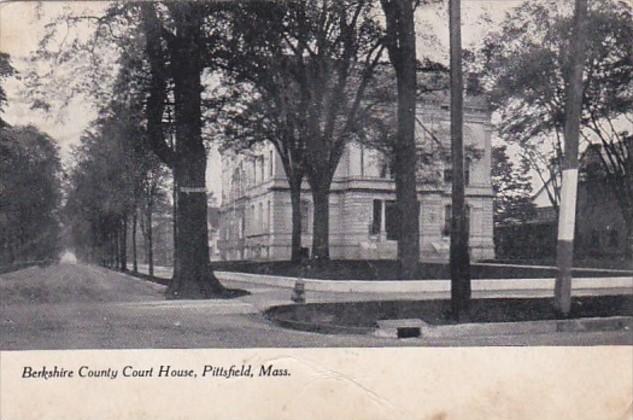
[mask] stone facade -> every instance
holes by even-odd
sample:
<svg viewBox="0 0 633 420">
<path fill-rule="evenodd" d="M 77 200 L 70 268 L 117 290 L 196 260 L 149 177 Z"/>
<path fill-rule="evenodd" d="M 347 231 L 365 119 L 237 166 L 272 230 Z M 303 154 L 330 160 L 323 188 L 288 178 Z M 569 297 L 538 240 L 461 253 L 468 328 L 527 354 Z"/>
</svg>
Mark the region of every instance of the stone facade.
<svg viewBox="0 0 633 420">
<path fill-rule="evenodd" d="M 223 155 L 223 187 L 218 246 L 221 258 L 227 260 L 255 259 L 268 260 L 284 260 L 290 258 L 291 228 L 291 206 L 289 188 L 280 159 L 271 144 L 263 144 L 256 150 L 238 154 L 228 152 Z M 330 256 L 334 259 L 396 259 L 397 242 L 392 226 L 394 222 L 395 185 L 383 155 L 378 151 L 357 143 L 348 143 L 335 173 L 330 193 Z M 490 148 L 490 115 L 482 100 L 466 100 L 464 136 L 468 151 L 466 201 L 469 208 L 471 257 L 475 260 L 494 258 Z M 419 170 L 418 195 L 420 206 L 420 246 L 421 258 L 427 260 L 447 260 L 449 247 L 449 226 L 446 219 L 450 216 L 451 189 L 449 165 L 439 156 L 434 162 Z M 442 150 L 450 150 L 449 117 L 446 95 L 426 99 L 418 106 L 416 136 L 421 148 L 430 147 L 434 143 L 441 143 Z M 312 199 L 308 184 L 304 182 L 302 194 L 303 218 L 302 245 L 309 248 L 312 242 Z"/>
</svg>

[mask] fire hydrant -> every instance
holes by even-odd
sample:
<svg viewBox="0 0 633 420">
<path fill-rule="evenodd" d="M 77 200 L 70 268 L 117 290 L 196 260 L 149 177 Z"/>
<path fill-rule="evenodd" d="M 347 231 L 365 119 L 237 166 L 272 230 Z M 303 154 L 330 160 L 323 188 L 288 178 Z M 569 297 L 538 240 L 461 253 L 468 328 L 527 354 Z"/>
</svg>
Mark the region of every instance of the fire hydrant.
<svg viewBox="0 0 633 420">
<path fill-rule="evenodd" d="M 298 278 L 296 282 L 295 283 L 291 298 L 292 301 L 298 304 L 301 304 L 305 303 L 305 283 L 302 278 Z"/>
</svg>

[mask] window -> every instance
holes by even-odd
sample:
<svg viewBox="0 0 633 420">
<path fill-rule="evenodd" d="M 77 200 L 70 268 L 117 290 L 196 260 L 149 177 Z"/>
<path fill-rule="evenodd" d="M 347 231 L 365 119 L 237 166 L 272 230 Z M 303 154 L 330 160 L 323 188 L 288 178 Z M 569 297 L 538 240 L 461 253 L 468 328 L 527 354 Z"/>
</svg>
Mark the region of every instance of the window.
<svg viewBox="0 0 633 420">
<path fill-rule="evenodd" d="M 380 172 L 380 176 L 381 178 L 385 178 L 392 179 L 393 177 L 393 168 L 388 162 L 384 161 L 381 163 Z"/>
<path fill-rule="evenodd" d="M 370 234 L 375 235 L 379 234 L 381 229 L 382 209 L 382 201 L 377 199 L 373 200 L 373 216 L 371 225 L 370 230 Z"/>
<path fill-rule="evenodd" d="M 244 234 L 245 220 L 242 216 L 239 220 L 238 231 L 238 235 L 239 239 L 242 239 Z"/>
<path fill-rule="evenodd" d="M 265 171 L 264 158 L 263 156 L 259 156 L 257 159 L 259 163 L 260 175 L 259 183 L 260 181 L 260 183 L 264 181 Z"/>
<path fill-rule="evenodd" d="M 308 201 L 302 201 L 301 204 L 301 231 L 305 233 L 309 231 L 309 206 L 310 206 Z"/>
<path fill-rule="evenodd" d="M 470 205 L 467 204 L 466 207 L 466 230 L 470 237 L 470 227 L 471 213 L 471 209 Z"/>
<path fill-rule="evenodd" d="M 452 210 L 452 206 L 450 205 L 446 205 L 444 210 L 444 225 L 442 231 L 442 236 L 450 236 L 451 226 Z"/>
<path fill-rule="evenodd" d="M 443 178 L 445 183 L 452 183 L 452 168 L 450 165 L 450 163 L 445 163 L 444 168 L 443 174 Z"/>
<path fill-rule="evenodd" d="M 263 208 L 263 204 L 261 203 L 259 203 L 258 208 L 257 227 L 257 231 L 261 233 L 263 225 L 264 221 Z"/>
<path fill-rule="evenodd" d="M 269 176 L 272 178 L 274 174 L 274 157 L 273 150 L 270 150 L 269 153 Z"/>
<path fill-rule="evenodd" d="M 388 240 L 399 240 L 399 220 L 400 222 L 399 212 L 395 201 L 385 201 L 385 228 Z"/>
<path fill-rule="evenodd" d="M 267 205 L 267 231 L 270 232 L 272 231 L 272 215 L 271 202 L 272 201 L 268 200 Z"/>
<path fill-rule="evenodd" d="M 464 168 L 465 184 L 466 186 L 470 185 L 470 174 L 471 170 L 472 160 L 469 156 L 465 159 Z"/>
<path fill-rule="evenodd" d="M 255 206 L 256 205 L 252 204 L 250 209 L 249 222 L 249 234 L 253 234 L 255 231 L 256 222 L 255 219 L 256 214 L 255 213 Z"/>
</svg>

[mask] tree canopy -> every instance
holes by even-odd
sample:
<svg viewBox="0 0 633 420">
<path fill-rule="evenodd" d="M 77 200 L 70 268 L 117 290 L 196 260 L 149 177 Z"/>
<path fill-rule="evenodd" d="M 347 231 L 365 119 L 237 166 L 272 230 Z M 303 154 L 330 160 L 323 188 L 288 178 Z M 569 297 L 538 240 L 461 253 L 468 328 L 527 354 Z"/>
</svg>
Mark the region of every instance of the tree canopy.
<svg viewBox="0 0 633 420">
<path fill-rule="evenodd" d="M 491 175 L 493 187 L 495 195 L 493 205 L 493 215 L 495 224 L 512 223 L 520 223 L 525 222 L 534 217 L 534 205 L 531 200 L 532 189 L 531 178 L 528 174 L 529 170 L 529 165 L 525 158 L 521 159 L 519 167 L 508 157 L 506 145 L 492 147 L 492 166 Z"/>
<path fill-rule="evenodd" d="M 6 78 L 11 76 L 15 73 L 15 69 L 12 66 L 10 62 L 10 58 L 8 54 L 0 52 L 0 114 L 3 112 L 5 104 L 7 103 L 7 99 L 6 92 L 1 82 Z M 7 125 L 5 121 L 0 117 L 0 128 Z"/>
<path fill-rule="evenodd" d="M 57 147 L 53 139 L 32 126 L 0 128 L 0 204 L 0 261 L 7 262 L 50 259 L 56 258 L 59 251 L 60 230 L 58 208 L 61 198 L 62 171 Z"/>
<path fill-rule="evenodd" d="M 491 103 L 500 114 L 499 133 L 504 140 L 520 145 L 524 155 L 541 178 L 554 207 L 558 207 L 558 190 L 563 152 L 562 134 L 565 123 L 565 109 L 570 61 L 569 44 L 573 26 L 571 12 L 565 4 L 553 1 L 525 2 L 508 16 L 499 31 L 488 36 L 480 56 L 484 65 L 484 85 L 489 95 Z M 600 144 L 602 162 L 608 183 L 615 191 L 630 232 L 629 237 L 633 236 L 633 158 L 630 139 L 631 114 L 633 110 L 633 52 L 630 43 L 633 38 L 633 10 L 629 2 L 613 0 L 590 1 L 586 25 L 588 36 L 584 69 L 582 107 L 580 122 L 580 132 L 585 148 L 590 144 Z"/>
<path fill-rule="evenodd" d="M 329 209 L 328 205 L 330 184 L 346 144 L 359 129 L 366 91 L 384 48 L 382 34 L 372 2 L 368 0 L 347 0 L 339 2 L 320 1 L 316 2 L 295 1 L 279 3 L 261 2 L 240 3 L 231 14 L 231 38 L 226 44 L 229 48 L 225 55 L 226 61 L 224 68 L 234 81 L 251 86 L 256 96 L 271 100 L 276 113 L 289 135 L 282 137 L 292 143 L 300 142 L 300 146 L 293 149 L 302 153 L 302 165 L 311 187 L 314 203 L 313 257 L 329 258 Z"/>
</svg>

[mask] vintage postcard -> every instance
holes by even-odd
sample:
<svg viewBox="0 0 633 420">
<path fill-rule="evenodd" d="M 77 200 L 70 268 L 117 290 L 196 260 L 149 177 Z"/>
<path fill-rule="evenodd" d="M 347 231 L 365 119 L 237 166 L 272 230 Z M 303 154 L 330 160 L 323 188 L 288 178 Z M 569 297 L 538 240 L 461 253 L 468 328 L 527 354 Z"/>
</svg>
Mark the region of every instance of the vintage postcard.
<svg viewBox="0 0 633 420">
<path fill-rule="evenodd" d="M 625 420 L 633 417 L 633 6 L 620 0 L 370 0 L 202 1 L 0 1 L 0 419 L 17 419 L 548 419 Z"/>
</svg>

